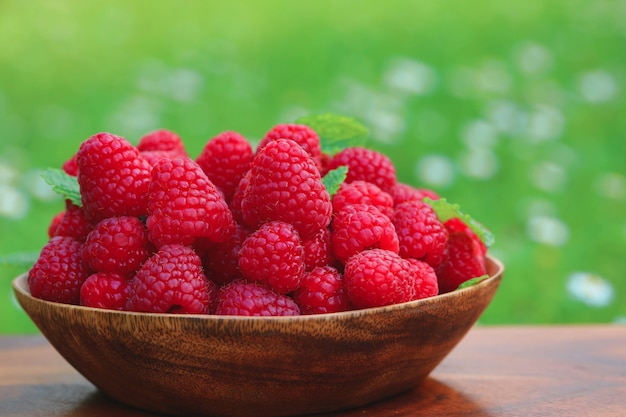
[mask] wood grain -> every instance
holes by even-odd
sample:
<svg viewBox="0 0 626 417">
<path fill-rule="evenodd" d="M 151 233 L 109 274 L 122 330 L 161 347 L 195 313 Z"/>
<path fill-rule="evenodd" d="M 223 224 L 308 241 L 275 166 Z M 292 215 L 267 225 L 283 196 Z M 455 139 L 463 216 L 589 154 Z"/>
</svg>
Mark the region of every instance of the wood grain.
<svg viewBox="0 0 626 417">
<path fill-rule="evenodd" d="M 588 416 L 623 417 L 626 413 L 626 326 L 615 325 L 573 326 L 552 327 L 474 327 L 463 340 L 423 383 L 406 393 L 363 407 L 340 413 L 318 414 L 318 417 L 406 417 L 419 415 L 438 416 Z M 137 417 L 153 415 L 117 403 L 101 393 L 81 376 L 40 336 L 12 337 L 4 336 L 0 338 L 0 416 L 21 417 L 73 417 L 102 416 Z"/>
</svg>

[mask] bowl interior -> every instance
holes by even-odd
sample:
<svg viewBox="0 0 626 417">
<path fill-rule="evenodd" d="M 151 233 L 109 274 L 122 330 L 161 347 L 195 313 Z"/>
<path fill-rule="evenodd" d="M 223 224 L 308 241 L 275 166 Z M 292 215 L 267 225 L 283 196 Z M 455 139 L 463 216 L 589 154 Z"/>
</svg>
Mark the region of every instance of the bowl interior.
<svg viewBox="0 0 626 417">
<path fill-rule="evenodd" d="M 174 415 L 241 416 L 282 416 L 328 412 L 360 406 L 412 388 L 427 376 L 455 346 L 477 320 L 492 299 L 501 281 L 504 268 L 500 261 L 490 256 L 487 262 L 490 277 L 470 287 L 430 298 L 391 306 L 331 314 L 291 317 L 252 317 L 156 314 L 113 311 L 49 302 L 32 297 L 28 289 L 26 273 L 13 281 L 16 297 L 26 312 L 57 351 L 78 371 L 107 395 L 128 405 L 155 412 Z"/>
</svg>

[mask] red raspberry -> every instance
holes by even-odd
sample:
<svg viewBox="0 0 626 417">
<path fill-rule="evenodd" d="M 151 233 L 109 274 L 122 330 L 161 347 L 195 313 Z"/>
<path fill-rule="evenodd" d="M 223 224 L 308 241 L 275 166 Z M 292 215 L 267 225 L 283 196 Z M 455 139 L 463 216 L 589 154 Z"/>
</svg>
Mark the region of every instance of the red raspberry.
<svg viewBox="0 0 626 417">
<path fill-rule="evenodd" d="M 129 283 L 124 276 L 114 273 L 94 273 L 88 277 L 81 287 L 80 292 L 80 304 L 84 306 L 115 310 L 125 310 L 125 308 L 130 291 Z"/>
<path fill-rule="evenodd" d="M 396 206 L 404 202 L 417 200 L 420 201 L 427 197 L 433 200 L 439 199 L 438 194 L 431 190 L 423 188 L 416 188 L 411 185 L 403 183 L 398 183 L 389 190 L 389 192 Z"/>
<path fill-rule="evenodd" d="M 32 296 L 38 298 L 50 301 L 68 304 L 78 304 L 80 299 L 80 289 L 90 272 L 82 260 L 80 254 L 82 244 L 73 238 L 65 236 L 58 236 L 50 239 L 47 244 L 43 247 L 38 259 L 28 274 L 28 283 Z"/>
<path fill-rule="evenodd" d="M 298 305 L 302 314 L 319 314 L 346 311 L 350 310 L 350 304 L 344 284 L 343 276 L 334 268 L 330 266 L 323 266 L 314 269 L 303 276 L 301 286 L 293 295 L 294 300 Z"/>
<path fill-rule="evenodd" d="M 400 243 L 400 249 L 399 254 L 405 258 L 413 258 L 424 261 L 436 268 L 444 260 L 447 243 L 448 235 L 445 227 L 439 220 L 438 216 L 430 205 L 422 201 L 415 200 L 403 203 L 397 206 L 395 212 L 393 220 Z"/>
<path fill-rule="evenodd" d="M 361 180 L 373 183 L 379 187 L 383 191 L 388 192 L 397 182 L 395 167 L 389 157 L 379 152 L 370 149 L 359 147 L 348 147 L 333 156 L 327 167 L 330 170 L 335 169 L 341 166 L 348 166 L 348 172 L 345 182 L 350 183 L 357 180 Z"/>
<path fill-rule="evenodd" d="M 438 278 L 439 288 L 441 293 L 449 292 L 454 290 L 465 281 L 473 278 L 482 276 L 486 274 L 485 255 L 485 246 L 469 227 L 460 227 L 459 222 L 463 223 L 458 219 L 450 219 L 445 224 L 449 234 L 447 253 L 445 260 L 436 270 Z"/>
<path fill-rule="evenodd" d="M 56 234 L 56 232 L 60 225 L 66 213 L 65 210 L 56 214 L 51 220 L 48 227 L 47 232 L 48 238 L 53 238 Z"/>
<path fill-rule="evenodd" d="M 157 246 L 175 243 L 191 246 L 196 238 L 205 237 L 215 242 L 223 242 L 230 238 L 235 229 L 235 224 L 230 211 L 222 196 L 197 163 L 188 158 L 178 158 L 174 160 L 163 159 L 156 164 L 152 171 L 152 181 L 149 188 L 149 213 L 146 224 L 149 231 L 150 240 Z"/>
<path fill-rule="evenodd" d="M 329 224 L 332 212 L 330 197 L 321 180 L 319 171 L 306 151 L 294 141 L 285 139 L 276 139 L 268 143 L 257 155 L 252 164 L 249 182 L 241 203 L 245 223 L 254 228 L 267 221 L 278 220 L 293 224 L 302 238 L 307 238 Z"/>
<path fill-rule="evenodd" d="M 242 273 L 248 279 L 261 282 L 268 285 L 281 294 L 285 294 L 293 291 L 299 287 L 301 278 L 304 272 L 304 249 L 301 243 L 300 238 L 296 230 L 291 224 L 278 221 L 272 221 L 264 224 L 244 241 L 239 256 L 239 266 Z"/>
<path fill-rule="evenodd" d="M 93 228 L 90 222 L 87 220 L 85 212 L 82 208 L 73 204 L 68 200 L 66 200 L 66 210 L 64 211 L 64 215 L 59 224 L 55 229 L 54 236 L 67 236 L 72 237 L 81 242 L 84 242 L 88 234 Z"/>
<path fill-rule="evenodd" d="M 385 249 L 397 253 L 399 249 L 399 241 L 394 227 L 390 219 L 373 206 L 364 204 L 352 204 L 345 207 L 337 213 L 332 225 L 331 244 L 334 256 L 344 264 L 350 257 L 363 250 L 376 248 Z"/>
<path fill-rule="evenodd" d="M 64 172 L 71 176 L 76 177 L 77 177 L 78 173 L 78 166 L 76 160 L 76 154 L 74 154 L 70 159 L 63 163 L 62 168 Z"/>
<path fill-rule="evenodd" d="M 274 290 L 260 283 L 250 283 L 240 280 L 227 285 L 219 291 L 218 300 L 216 308 L 216 314 L 221 315 L 256 316 L 295 316 L 300 315 L 300 311 L 296 303 L 290 297 L 276 293 Z"/>
<path fill-rule="evenodd" d="M 183 141 L 176 133 L 166 129 L 159 129 L 142 136 L 136 148 L 141 152 L 152 151 L 172 151 L 179 154 L 179 156 L 185 156 L 187 155 Z"/>
<path fill-rule="evenodd" d="M 321 146 L 319 136 L 313 129 L 306 125 L 298 124 L 278 124 L 271 129 L 258 144 L 256 152 L 260 152 L 269 142 L 278 139 L 289 139 L 299 144 L 311 157 L 320 170 L 322 166 L 321 161 Z"/>
<path fill-rule="evenodd" d="M 227 202 L 230 202 L 241 179 L 249 169 L 253 158 L 253 151 L 251 146 L 247 140 L 239 133 L 232 131 L 227 131 L 221 133 L 208 141 L 200 154 L 196 160 L 209 179 L 213 182 L 215 186 L 223 192 Z"/>
<path fill-rule="evenodd" d="M 126 306 L 127 310 L 144 312 L 202 314 L 208 312 L 210 301 L 206 278 L 203 273 L 200 257 L 190 247 L 175 244 L 163 246 L 142 265 L 130 282 L 131 292 Z"/>
<path fill-rule="evenodd" d="M 124 215 L 133 216 L 141 216 L 147 214 L 147 193 L 150 182 L 150 173 L 151 167 L 146 160 L 139 156 L 139 151 L 124 138 L 107 133 L 100 133 L 91 137 L 82 143 L 77 153 L 77 162 L 79 169 L 78 177 L 83 205 L 87 218 L 93 221 L 98 221 L 105 218 Z"/>
<path fill-rule="evenodd" d="M 302 240 L 302 245 L 304 248 L 304 254 L 305 270 L 310 271 L 316 267 L 330 264 L 332 262 L 331 237 L 331 231 L 327 228 L 323 228 L 309 238 Z"/>
<path fill-rule="evenodd" d="M 97 224 L 87 237 L 82 249 L 82 256 L 85 263 L 95 271 L 115 273 L 125 275 L 135 271 L 150 255 L 149 248 L 148 233 L 143 223 L 137 217 L 121 216 L 104 219 Z"/>
<path fill-rule="evenodd" d="M 393 218 L 393 200 L 391 196 L 372 183 L 359 180 L 348 183 L 342 183 L 339 189 L 332 199 L 333 209 L 335 213 L 340 211 L 345 206 L 351 204 L 368 204 L 376 207 L 389 218 Z"/>
<path fill-rule="evenodd" d="M 415 278 L 415 293 L 414 298 L 415 300 L 434 296 L 439 293 L 438 282 L 438 278 L 435 270 L 428 263 L 412 258 L 405 259 L 412 265 L 414 269 L 413 274 Z"/>
<path fill-rule="evenodd" d="M 203 262 L 207 277 L 218 284 L 225 284 L 242 277 L 239 267 L 239 254 L 243 243 L 251 232 L 246 228 L 238 224 L 234 233 L 229 240 L 213 247 L 209 248 L 203 258 Z"/>
<path fill-rule="evenodd" d="M 413 268 L 410 263 L 393 252 L 381 249 L 372 249 L 363 251 L 351 257 L 345 265 L 344 276 L 347 292 L 352 305 L 357 309 L 383 306 L 414 300 L 415 280 Z"/>
</svg>

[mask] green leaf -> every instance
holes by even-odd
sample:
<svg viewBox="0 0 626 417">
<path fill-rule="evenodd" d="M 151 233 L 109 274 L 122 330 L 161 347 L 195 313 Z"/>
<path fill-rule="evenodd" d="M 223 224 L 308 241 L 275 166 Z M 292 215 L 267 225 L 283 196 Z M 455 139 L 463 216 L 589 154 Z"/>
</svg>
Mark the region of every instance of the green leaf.
<svg viewBox="0 0 626 417">
<path fill-rule="evenodd" d="M 297 119 L 294 123 L 306 125 L 315 130 L 320 138 L 322 152 L 332 155 L 347 147 L 363 146 L 369 135 L 369 131 L 364 125 L 352 118 L 345 116 L 330 113 L 304 116 Z"/>
<path fill-rule="evenodd" d="M 39 252 L 24 252 L 22 253 L 16 253 L 10 254 L 0 255 L 0 266 L 9 266 L 16 267 L 24 269 L 30 269 L 34 264 L 37 260 L 39 256 Z"/>
<path fill-rule="evenodd" d="M 341 185 L 345 180 L 347 176 L 348 170 L 348 166 L 341 166 L 337 168 L 329 171 L 322 179 L 322 181 L 326 189 L 332 198 L 334 194 L 338 191 Z"/>
<path fill-rule="evenodd" d="M 449 202 L 444 198 L 433 200 L 429 198 L 425 198 L 424 201 L 432 206 L 442 223 L 452 218 L 459 218 L 469 226 L 478 236 L 487 247 L 490 247 L 495 241 L 493 234 L 483 225 L 467 214 L 460 211 L 460 206 Z"/>
<path fill-rule="evenodd" d="M 460 284 L 457 289 L 458 290 L 469 287 L 473 286 L 486 279 L 490 276 L 486 274 L 481 276 L 470 279 Z"/>
<path fill-rule="evenodd" d="M 66 199 L 68 199 L 74 204 L 78 206 L 82 206 L 79 184 L 78 183 L 77 178 L 69 175 L 63 170 L 55 168 L 46 168 L 41 173 L 41 177 L 52 187 L 55 192 L 61 195 Z"/>
</svg>

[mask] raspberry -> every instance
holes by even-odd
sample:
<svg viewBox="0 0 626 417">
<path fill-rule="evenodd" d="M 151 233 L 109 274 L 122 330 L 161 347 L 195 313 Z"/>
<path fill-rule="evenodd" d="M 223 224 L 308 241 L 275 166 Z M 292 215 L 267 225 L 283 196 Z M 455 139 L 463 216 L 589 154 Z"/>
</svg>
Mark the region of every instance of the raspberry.
<svg viewBox="0 0 626 417">
<path fill-rule="evenodd" d="M 73 238 L 65 236 L 57 236 L 50 239 L 42 249 L 38 259 L 28 273 L 28 283 L 32 296 L 38 298 L 50 301 L 68 304 L 78 304 L 80 299 L 80 288 L 89 275 L 89 270 L 83 262 L 80 255 L 82 244 Z"/>
<path fill-rule="evenodd" d="M 203 262 L 207 277 L 218 284 L 225 284 L 241 277 L 241 272 L 239 268 L 239 253 L 243 243 L 251 232 L 243 226 L 238 224 L 234 233 L 229 240 L 220 244 L 209 248 L 203 258 Z"/>
<path fill-rule="evenodd" d="M 251 283 L 242 280 L 235 281 L 222 288 L 219 292 L 216 310 L 216 314 L 221 315 L 260 316 L 295 316 L 300 315 L 300 311 L 296 303 L 290 297 L 276 293 L 274 290 L 260 283 Z"/>
<path fill-rule="evenodd" d="M 97 224 L 87 237 L 82 249 L 82 256 L 84 261 L 89 267 L 98 272 L 109 272 L 124 275 L 135 271 L 150 256 L 148 234 L 143 223 L 137 217 L 121 216 L 104 219 Z"/>
<path fill-rule="evenodd" d="M 334 256 L 344 264 L 350 257 L 363 250 L 376 248 L 385 249 L 397 253 L 399 249 L 399 242 L 394 226 L 389 218 L 383 214 L 374 206 L 363 204 L 352 204 L 345 207 L 337 213 L 332 225 L 331 245 Z"/>
<path fill-rule="evenodd" d="M 206 176 L 198 164 L 188 158 L 178 158 L 173 160 L 163 159 L 156 164 L 152 171 L 152 181 L 149 188 L 149 214 L 146 222 L 150 239 L 157 246 L 175 243 L 191 246 L 196 238 L 205 237 L 214 242 L 223 242 L 230 238 L 235 228 L 235 223 L 228 207 L 218 190 Z"/>
<path fill-rule="evenodd" d="M 77 177 L 78 173 L 78 166 L 76 160 L 76 154 L 74 154 L 70 159 L 63 163 L 62 168 L 64 172 L 71 176 L 76 177 Z"/>
<path fill-rule="evenodd" d="M 258 144 L 256 152 L 259 152 L 270 142 L 277 139 L 289 139 L 299 144 L 311 157 L 320 170 L 322 166 L 321 157 L 321 148 L 319 136 L 313 129 L 306 125 L 296 124 L 278 124 L 271 129 Z"/>
<path fill-rule="evenodd" d="M 82 143 L 77 153 L 78 175 L 82 201 L 86 216 L 90 221 L 98 221 L 108 217 L 127 215 L 132 216 L 141 216 L 147 213 L 147 193 L 150 182 L 150 172 L 151 168 L 147 161 L 139 156 L 139 151 L 124 138 L 107 133 L 100 133 L 91 137 Z"/>
<path fill-rule="evenodd" d="M 253 151 L 251 146 L 247 140 L 239 133 L 232 131 L 227 131 L 221 133 L 208 141 L 200 154 L 196 160 L 209 179 L 213 182 L 215 186 L 223 192 L 226 201 L 230 202 L 241 179 L 249 169 L 253 158 Z"/>
<path fill-rule="evenodd" d="M 414 300 L 415 284 L 412 265 L 395 253 L 387 250 L 379 249 L 371 249 L 359 253 L 351 257 L 345 265 L 344 276 L 347 293 L 352 304 L 357 309 L 384 306 Z"/>
<path fill-rule="evenodd" d="M 413 258 L 409 258 L 405 259 L 413 266 L 413 272 L 415 279 L 415 292 L 414 299 L 420 299 L 434 296 L 439 293 L 438 282 L 438 278 L 435 270 L 427 263 Z"/>
<path fill-rule="evenodd" d="M 327 228 L 323 228 L 309 238 L 302 240 L 302 245 L 304 248 L 304 254 L 305 270 L 309 271 L 315 268 L 315 267 L 327 265 L 331 263 L 333 258 L 332 254 L 330 238 L 331 238 L 331 231 Z"/>
<path fill-rule="evenodd" d="M 427 197 L 433 200 L 439 199 L 439 196 L 433 191 L 428 189 L 422 188 L 416 188 L 411 185 L 403 183 L 398 183 L 389 190 L 389 192 L 396 206 L 404 202 L 417 200 L 420 201 Z"/>
<path fill-rule="evenodd" d="M 300 238 L 296 230 L 291 224 L 278 221 L 273 221 L 264 224 L 247 238 L 243 243 L 239 256 L 239 267 L 243 275 L 250 280 L 259 281 L 268 285 L 281 294 L 285 294 L 293 291 L 299 287 L 301 278 L 304 272 L 304 249 L 301 243 Z"/>
<path fill-rule="evenodd" d="M 436 268 L 444 260 L 448 236 L 446 229 L 431 206 L 423 201 L 414 200 L 403 203 L 397 206 L 395 212 L 393 220 L 400 243 L 400 247 L 399 254 L 405 258 L 413 258 L 424 261 Z"/>
<path fill-rule="evenodd" d="M 345 289 L 343 276 L 334 268 L 330 266 L 324 266 L 322 267 L 317 267 L 303 276 L 300 288 L 293 294 L 293 298 L 300 308 L 301 314 L 314 314 L 331 313 L 350 310 L 350 303 Z"/>
<path fill-rule="evenodd" d="M 187 154 L 183 143 L 179 135 L 167 129 L 159 129 L 142 136 L 138 143 L 137 148 L 140 152 L 153 151 L 172 151 L 179 154 L 179 156 L 186 156 Z"/>
<path fill-rule="evenodd" d="M 307 238 L 330 223 L 332 211 L 330 197 L 323 184 L 318 170 L 306 151 L 294 141 L 285 139 L 275 139 L 264 146 L 254 159 L 250 172 L 250 180 L 242 198 L 241 206 L 245 223 L 249 226 L 255 228 L 268 221 L 278 220 L 293 224 L 302 238 Z"/>
<path fill-rule="evenodd" d="M 449 292 L 455 290 L 461 284 L 470 279 L 481 276 L 486 274 L 485 255 L 486 249 L 484 245 L 471 229 L 458 219 L 450 219 L 445 224 L 449 234 L 446 260 L 436 269 L 439 287 L 441 293 Z"/>
<path fill-rule="evenodd" d="M 339 189 L 332 199 L 333 208 L 334 212 L 338 212 L 346 205 L 359 203 L 372 205 L 376 207 L 389 218 L 393 218 L 393 200 L 391 196 L 372 183 L 359 180 L 348 183 L 342 183 Z"/>
<path fill-rule="evenodd" d="M 206 278 L 203 273 L 200 257 L 189 247 L 176 244 L 163 246 L 141 266 L 134 277 L 130 282 L 131 289 L 129 298 L 126 306 L 127 310 L 133 311 L 167 313 L 176 313 L 199 314 L 207 313 L 210 301 Z"/>
<path fill-rule="evenodd" d="M 64 218 L 66 211 L 65 213 L 65 210 L 56 214 L 51 220 L 48 227 L 47 232 L 48 238 L 53 238 L 56 234 L 56 232 Z"/>
<path fill-rule="evenodd" d="M 84 306 L 115 310 L 125 310 L 127 300 L 130 290 L 129 284 L 124 276 L 114 273 L 94 273 L 88 277 L 82 285 L 80 291 L 80 304 Z"/>
<path fill-rule="evenodd" d="M 75 205 L 68 200 L 66 200 L 66 208 L 64 212 L 64 215 L 56 229 L 54 236 L 67 236 L 72 237 L 81 242 L 83 242 L 88 234 L 92 229 L 91 223 L 87 220 L 85 212 L 81 207 Z"/>
<path fill-rule="evenodd" d="M 348 166 L 348 172 L 345 182 L 350 183 L 357 180 L 361 180 L 373 183 L 379 187 L 383 191 L 388 192 L 397 182 L 395 167 L 390 159 L 385 155 L 381 153 L 370 149 L 359 147 L 348 147 L 333 156 L 327 165 L 329 170 L 335 169 L 341 166 Z"/>
</svg>

